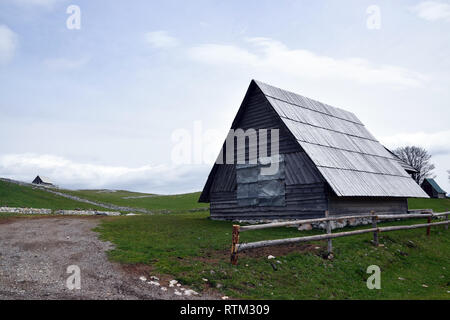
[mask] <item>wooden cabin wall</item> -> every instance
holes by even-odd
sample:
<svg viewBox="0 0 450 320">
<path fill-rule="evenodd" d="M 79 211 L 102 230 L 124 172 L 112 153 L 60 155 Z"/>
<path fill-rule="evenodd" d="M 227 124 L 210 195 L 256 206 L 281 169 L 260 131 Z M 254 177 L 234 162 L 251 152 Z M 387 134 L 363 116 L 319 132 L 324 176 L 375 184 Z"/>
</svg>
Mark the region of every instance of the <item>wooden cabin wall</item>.
<svg viewBox="0 0 450 320">
<path fill-rule="evenodd" d="M 337 197 L 331 195 L 329 198 L 328 210 L 331 215 L 366 214 L 373 210 L 377 213 L 405 214 L 408 210 L 407 198 L 381 198 L 347 197 Z"/>
<path fill-rule="evenodd" d="M 252 129 L 258 130 L 259 129 L 279 129 L 279 153 L 282 154 L 302 151 L 302 149 L 294 139 L 291 133 L 285 127 L 278 118 L 278 116 L 272 108 L 264 95 L 259 88 L 255 88 L 252 94 L 247 98 L 245 109 L 238 124 L 232 129 L 241 129 L 245 130 Z M 271 147 L 270 132 L 268 132 L 267 143 L 268 143 L 267 150 L 268 155 L 271 155 Z M 249 152 L 249 140 L 247 137 L 245 149 L 246 160 L 248 160 Z M 236 162 L 238 149 L 237 142 L 234 145 L 234 161 Z M 227 151 L 224 145 L 223 155 L 225 164 L 226 155 Z M 257 146 L 251 145 L 254 149 Z M 257 155 L 259 158 L 259 149 Z M 257 136 L 259 140 L 258 131 Z"/>
<path fill-rule="evenodd" d="M 210 208 L 211 218 L 225 220 L 256 220 L 293 219 L 303 219 L 323 216 L 327 203 L 324 191 L 324 185 L 321 183 L 318 184 L 298 186 L 286 186 L 286 206 L 280 207 L 239 207 L 236 198 L 236 192 L 212 192 L 211 197 Z"/>
<path fill-rule="evenodd" d="M 427 193 L 429 197 L 434 198 L 438 197 L 437 196 L 437 194 L 435 194 L 434 190 L 431 185 L 427 180 L 424 180 L 421 186 L 423 190 Z"/>
</svg>

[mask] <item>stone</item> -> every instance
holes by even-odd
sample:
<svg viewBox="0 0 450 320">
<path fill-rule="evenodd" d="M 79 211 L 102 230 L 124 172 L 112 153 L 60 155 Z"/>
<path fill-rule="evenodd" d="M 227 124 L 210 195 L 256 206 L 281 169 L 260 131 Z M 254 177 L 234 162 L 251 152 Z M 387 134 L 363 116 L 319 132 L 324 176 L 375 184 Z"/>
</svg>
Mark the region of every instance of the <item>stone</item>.
<svg viewBox="0 0 450 320">
<path fill-rule="evenodd" d="M 189 290 L 185 290 L 184 293 L 185 295 L 189 296 L 193 295 L 197 295 L 199 294 L 195 291 L 191 289 L 187 289 Z"/>
<path fill-rule="evenodd" d="M 313 226 L 312 228 L 312 224 L 303 224 L 299 226 L 298 229 L 300 231 L 305 231 L 312 230 Z"/>
<path fill-rule="evenodd" d="M 168 282 L 170 283 L 168 284 L 173 286 L 177 284 L 179 282 L 176 280 L 171 280 Z"/>
</svg>

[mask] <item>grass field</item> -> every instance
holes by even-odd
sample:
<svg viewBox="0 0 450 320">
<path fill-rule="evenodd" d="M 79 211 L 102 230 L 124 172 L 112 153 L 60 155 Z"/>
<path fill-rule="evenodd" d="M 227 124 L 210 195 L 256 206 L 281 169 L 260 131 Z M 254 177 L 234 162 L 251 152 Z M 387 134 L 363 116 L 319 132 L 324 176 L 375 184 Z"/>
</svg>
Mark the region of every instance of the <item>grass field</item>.
<svg viewBox="0 0 450 320">
<path fill-rule="evenodd" d="M 17 207 L 42 208 L 46 208 L 54 210 L 67 209 L 67 210 L 78 209 L 93 209 L 104 210 L 102 208 L 69 199 L 35 188 L 28 186 L 23 186 L 8 182 L 2 181 L 0 179 L 0 206 Z"/>
<path fill-rule="evenodd" d="M 412 199 L 408 199 L 408 207 L 411 209 L 432 209 L 436 212 L 439 212 L 450 211 L 450 199 L 428 199 L 414 198 L 410 198 Z"/>
<path fill-rule="evenodd" d="M 260 249 L 241 254 L 238 267 L 229 264 L 229 250 L 231 239 L 231 222 L 209 220 L 208 213 L 177 213 L 179 214 L 112 218 L 105 221 L 96 229 L 104 240 L 112 241 L 117 247 L 109 253 L 112 260 L 128 264 L 143 264 L 151 266 L 155 273 L 171 275 L 183 283 L 200 290 L 217 289 L 223 294 L 238 298 L 261 299 L 450 299 L 450 254 L 450 232 L 442 227 L 433 228 L 430 238 L 425 236 L 425 229 L 399 231 L 381 234 L 380 241 L 384 246 L 376 248 L 370 244 L 371 234 L 334 239 L 333 243 L 335 250 L 335 259 L 331 261 L 323 258 L 326 242 Z M 242 233 L 241 242 L 281 238 L 315 234 L 321 231 L 298 231 L 294 228 L 275 228 Z M 382 290 L 368 290 L 366 286 L 366 268 L 373 264 L 380 266 L 382 273 Z M 445 206 L 448 200 L 429 200 L 426 207 L 436 209 Z M 410 202 L 412 208 L 422 207 L 423 203 Z M 413 223 L 409 221 L 383 224 L 385 225 Z M 269 254 L 276 256 L 275 260 L 267 260 Z"/>
<path fill-rule="evenodd" d="M 185 211 L 202 208 L 207 208 L 209 204 L 202 203 L 198 203 L 200 192 L 176 195 L 156 195 L 125 191 L 84 190 L 71 191 L 63 190 L 63 192 L 86 199 L 98 202 L 107 203 L 135 208 L 142 208 L 153 211 L 160 211 L 165 210 L 173 212 Z"/>
</svg>

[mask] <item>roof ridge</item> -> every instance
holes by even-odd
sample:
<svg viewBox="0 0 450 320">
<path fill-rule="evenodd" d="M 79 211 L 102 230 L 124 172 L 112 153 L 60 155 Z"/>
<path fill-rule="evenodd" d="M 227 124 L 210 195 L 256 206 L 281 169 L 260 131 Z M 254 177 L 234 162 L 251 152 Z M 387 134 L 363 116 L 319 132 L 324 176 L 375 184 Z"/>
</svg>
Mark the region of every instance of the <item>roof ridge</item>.
<svg viewBox="0 0 450 320">
<path fill-rule="evenodd" d="M 346 121 L 354 123 L 363 126 L 365 126 L 356 116 L 353 112 L 338 107 L 332 106 L 328 104 L 308 97 L 294 92 L 277 87 L 263 82 L 258 80 L 252 80 L 257 84 L 266 96 L 300 107 L 306 109 L 340 119 Z M 287 93 L 295 95 L 307 100 L 326 106 L 327 108 L 331 108 L 344 113 L 350 114 L 358 121 L 348 119 L 341 117 L 335 115 L 329 112 L 320 111 L 312 108 L 295 103 L 269 94 L 263 90 L 260 86 L 261 83 L 264 86 L 270 87 Z"/>
</svg>

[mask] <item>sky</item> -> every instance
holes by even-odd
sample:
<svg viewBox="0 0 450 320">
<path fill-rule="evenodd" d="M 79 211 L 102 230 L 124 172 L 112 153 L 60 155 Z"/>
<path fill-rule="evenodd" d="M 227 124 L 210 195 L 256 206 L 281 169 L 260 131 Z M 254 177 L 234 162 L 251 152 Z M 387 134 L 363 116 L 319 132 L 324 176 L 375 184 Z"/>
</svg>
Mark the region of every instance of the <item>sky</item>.
<svg viewBox="0 0 450 320">
<path fill-rule="evenodd" d="M 354 112 L 373 135 L 389 148 L 410 145 L 424 146 L 432 155 L 437 183 L 450 193 L 450 184 L 447 173 L 450 168 L 450 1 L 380 1 L 348 0 L 342 1 L 260 0 L 234 1 L 194 0 L 190 1 L 24 0 L 0 0 L 0 176 L 31 182 L 37 174 L 46 176 L 63 188 L 94 188 L 123 189 L 164 194 L 181 193 L 201 190 L 252 78 Z"/>
</svg>

